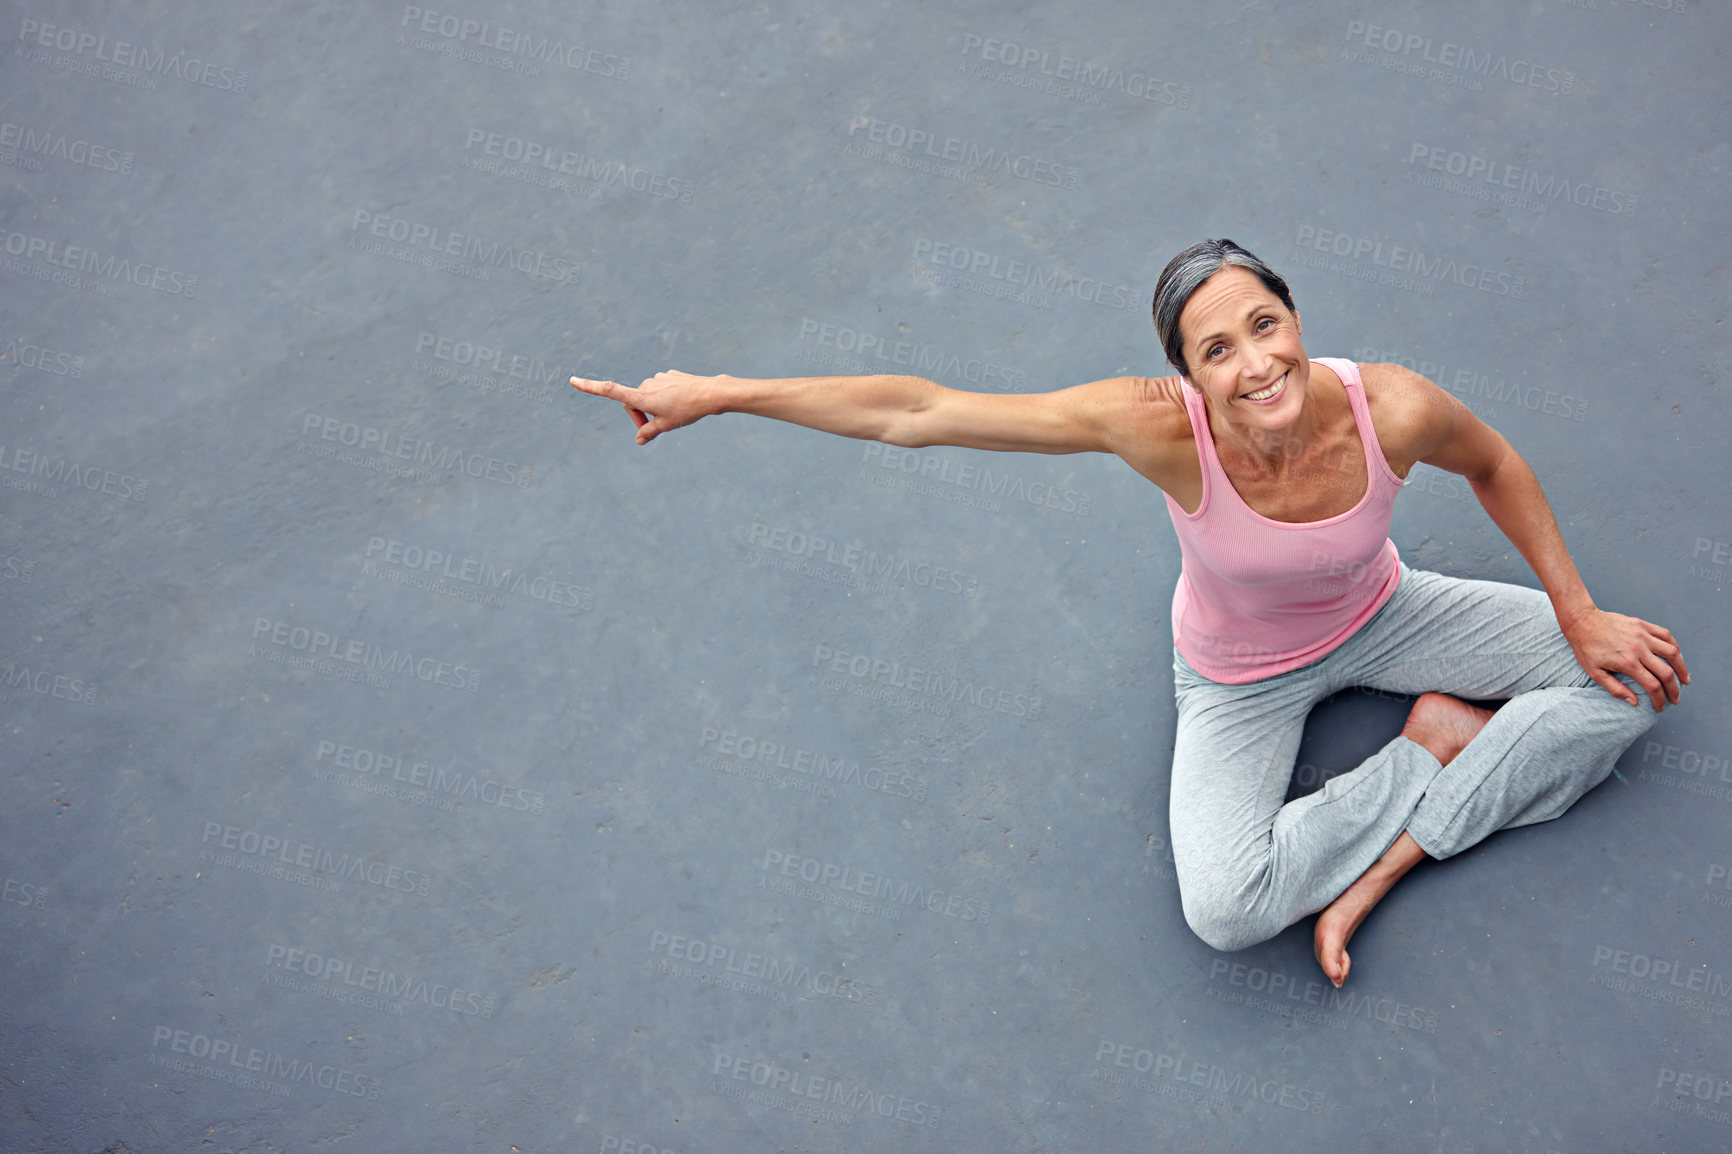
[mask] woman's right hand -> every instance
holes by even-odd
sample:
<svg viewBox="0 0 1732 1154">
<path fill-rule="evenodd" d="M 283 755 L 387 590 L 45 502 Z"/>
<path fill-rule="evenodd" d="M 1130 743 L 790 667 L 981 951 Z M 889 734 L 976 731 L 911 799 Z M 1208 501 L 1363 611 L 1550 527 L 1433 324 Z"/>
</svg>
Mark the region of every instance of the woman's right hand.
<svg viewBox="0 0 1732 1154">
<path fill-rule="evenodd" d="M 698 376 L 676 371 L 663 371 L 646 380 L 637 388 L 630 388 L 611 381 L 601 381 L 572 377 L 569 383 L 585 392 L 619 401 L 637 426 L 636 443 L 643 446 L 663 432 L 682 427 L 716 411 L 713 384 L 719 378 Z"/>
</svg>

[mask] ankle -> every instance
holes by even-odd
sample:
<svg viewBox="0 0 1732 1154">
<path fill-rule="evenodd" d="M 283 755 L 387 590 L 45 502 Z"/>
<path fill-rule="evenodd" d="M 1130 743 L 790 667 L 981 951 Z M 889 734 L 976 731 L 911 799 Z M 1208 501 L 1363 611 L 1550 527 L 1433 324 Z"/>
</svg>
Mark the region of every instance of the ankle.
<svg viewBox="0 0 1732 1154">
<path fill-rule="evenodd" d="M 1389 876 L 1391 881 L 1398 880 L 1416 865 L 1430 857 L 1408 831 L 1404 830 L 1374 866 L 1380 876 Z"/>
<path fill-rule="evenodd" d="M 1451 752 L 1434 738 L 1428 738 L 1407 733 L 1401 735 L 1428 753 L 1443 766 L 1447 766 L 1452 759 Z"/>
</svg>

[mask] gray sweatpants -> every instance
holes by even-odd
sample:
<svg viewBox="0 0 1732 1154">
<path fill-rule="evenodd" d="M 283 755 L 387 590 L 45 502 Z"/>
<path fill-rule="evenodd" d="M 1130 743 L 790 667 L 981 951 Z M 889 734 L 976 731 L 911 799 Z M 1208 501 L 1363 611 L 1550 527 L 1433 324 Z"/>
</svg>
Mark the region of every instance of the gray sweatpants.
<svg viewBox="0 0 1732 1154">
<path fill-rule="evenodd" d="M 1306 667 L 1243 686 L 1206 680 L 1175 652 L 1175 689 L 1178 711 L 1170 800 L 1171 841 L 1185 918 L 1205 943 L 1232 951 L 1267 939 L 1338 897 L 1406 830 L 1429 856 L 1443 860 L 1499 830 L 1550 820 L 1607 777 L 1617 759 L 1658 717 L 1644 691 L 1634 707 L 1594 683 L 1575 659 L 1545 594 L 1516 585 L 1454 578 L 1403 566 L 1397 591 L 1383 608 L 1342 646 Z M 1472 699 L 1510 699 L 1447 768 L 1417 743 L 1398 736 L 1369 759 L 1305 797 L 1283 805 L 1307 714 L 1318 701 L 1352 686 L 1411 694 L 1438 691 Z"/>
</svg>

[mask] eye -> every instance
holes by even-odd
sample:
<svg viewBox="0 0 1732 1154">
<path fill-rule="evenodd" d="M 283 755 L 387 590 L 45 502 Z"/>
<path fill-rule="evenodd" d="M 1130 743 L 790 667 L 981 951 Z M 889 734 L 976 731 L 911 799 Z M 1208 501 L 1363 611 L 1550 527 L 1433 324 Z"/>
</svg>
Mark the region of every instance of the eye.
<svg viewBox="0 0 1732 1154">
<path fill-rule="evenodd" d="M 1206 359 L 1214 359 L 1218 352 L 1224 351 L 1225 347 L 1224 344 L 1216 344 L 1210 348 L 1206 354 Z"/>
<path fill-rule="evenodd" d="M 1264 317 L 1259 320 L 1257 326 L 1258 332 L 1265 331 L 1265 327 L 1272 326 L 1276 323 L 1273 317 Z"/>
</svg>

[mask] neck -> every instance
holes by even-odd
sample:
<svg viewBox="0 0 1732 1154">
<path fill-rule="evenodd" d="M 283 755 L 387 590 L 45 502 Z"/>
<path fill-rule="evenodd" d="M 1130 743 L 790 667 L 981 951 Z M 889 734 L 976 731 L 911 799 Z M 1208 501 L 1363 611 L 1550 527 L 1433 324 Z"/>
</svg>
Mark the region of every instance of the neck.
<svg viewBox="0 0 1732 1154">
<path fill-rule="evenodd" d="M 1237 455 L 1247 456 L 1258 462 L 1270 473 L 1281 473 L 1296 459 L 1306 454 L 1307 448 L 1318 443 L 1323 422 L 1315 393 L 1307 388 L 1300 413 L 1290 425 L 1279 429 L 1269 429 L 1232 420 L 1219 412 L 1205 395 L 1205 406 L 1210 418 L 1211 430 L 1216 439 L 1218 453 L 1223 442 Z"/>
</svg>

